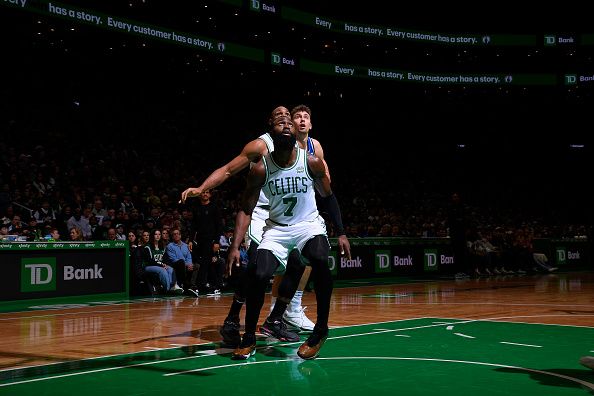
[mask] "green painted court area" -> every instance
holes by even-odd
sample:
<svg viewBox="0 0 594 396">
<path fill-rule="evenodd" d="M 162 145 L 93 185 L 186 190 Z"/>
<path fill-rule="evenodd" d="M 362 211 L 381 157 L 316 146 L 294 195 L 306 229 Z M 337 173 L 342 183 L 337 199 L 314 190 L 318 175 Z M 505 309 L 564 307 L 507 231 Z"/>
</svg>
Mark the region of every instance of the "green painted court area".
<svg viewBox="0 0 594 396">
<path fill-rule="evenodd" d="M 594 328 L 503 322 L 454 320 L 435 318 L 415 319 L 332 329 L 318 359 L 304 362 L 295 355 L 299 343 L 285 344 L 261 339 L 256 355 L 247 361 L 234 361 L 229 358 L 231 351 L 213 343 L 97 359 L 82 360 L 24 369 L 0 371 L 0 395 L 62 395 L 71 394 L 111 396 L 120 395 L 227 395 L 362 395 L 574 395 L 594 393 L 594 372 L 579 365 L 578 358 L 594 349 Z"/>
</svg>

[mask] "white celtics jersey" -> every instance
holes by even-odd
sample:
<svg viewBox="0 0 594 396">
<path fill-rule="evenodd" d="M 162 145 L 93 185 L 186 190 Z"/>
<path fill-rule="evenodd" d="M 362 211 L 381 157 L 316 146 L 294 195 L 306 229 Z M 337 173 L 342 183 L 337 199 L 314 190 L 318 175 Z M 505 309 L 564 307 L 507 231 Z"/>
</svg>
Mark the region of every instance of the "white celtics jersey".
<svg viewBox="0 0 594 396">
<path fill-rule="evenodd" d="M 265 133 L 258 137 L 261 139 L 265 142 L 268 150 L 268 153 L 271 153 L 274 149 L 274 145 L 271 137 L 269 133 Z M 261 207 L 268 207 L 269 204 L 268 199 L 263 192 L 261 189 L 258 201 L 256 206 Z"/>
<path fill-rule="evenodd" d="M 270 153 L 262 158 L 266 171 L 266 179 L 261 190 L 265 195 L 268 200 L 270 208 L 269 213 L 269 219 L 274 223 L 281 225 L 292 225 L 304 221 L 312 221 L 319 216 L 316 205 L 313 179 L 308 172 L 307 161 L 307 152 L 303 149 L 297 147 L 297 157 L 293 165 L 287 168 L 282 168 L 275 163 Z"/>
</svg>

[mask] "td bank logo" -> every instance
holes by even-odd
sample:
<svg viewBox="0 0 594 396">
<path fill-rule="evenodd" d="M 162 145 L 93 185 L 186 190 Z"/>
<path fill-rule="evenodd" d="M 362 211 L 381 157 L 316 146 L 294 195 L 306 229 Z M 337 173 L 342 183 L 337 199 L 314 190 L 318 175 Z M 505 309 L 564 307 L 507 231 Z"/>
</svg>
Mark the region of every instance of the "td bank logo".
<svg viewBox="0 0 594 396">
<path fill-rule="evenodd" d="M 424 249 L 424 270 L 427 271 L 436 271 L 438 268 L 438 259 L 437 249 Z"/>
<path fill-rule="evenodd" d="M 56 261 L 55 257 L 50 257 L 46 258 L 25 258 L 21 259 L 21 292 L 52 291 L 56 291 Z"/>
<path fill-rule="evenodd" d="M 250 10 L 259 12 L 261 8 L 260 5 L 260 1 L 258 0 L 250 0 L 249 4 L 250 6 Z"/>
<path fill-rule="evenodd" d="M 565 85 L 575 85 L 577 82 L 577 75 L 575 74 L 566 74 L 564 77 L 564 81 Z"/>
<path fill-rule="evenodd" d="M 556 264 L 558 265 L 562 265 L 567 263 L 567 258 L 566 249 L 563 247 L 557 247 L 556 250 Z"/>
<path fill-rule="evenodd" d="M 391 270 L 391 254 L 390 250 L 376 250 L 374 255 L 375 259 L 375 273 L 389 273 Z"/>
<path fill-rule="evenodd" d="M 271 64 L 273 65 L 277 65 L 277 66 L 281 64 L 281 55 L 278 53 L 271 53 Z"/>
<path fill-rule="evenodd" d="M 337 275 L 337 252 L 335 251 L 330 251 L 328 258 L 328 266 L 330 270 L 332 275 L 335 276 Z"/>
</svg>

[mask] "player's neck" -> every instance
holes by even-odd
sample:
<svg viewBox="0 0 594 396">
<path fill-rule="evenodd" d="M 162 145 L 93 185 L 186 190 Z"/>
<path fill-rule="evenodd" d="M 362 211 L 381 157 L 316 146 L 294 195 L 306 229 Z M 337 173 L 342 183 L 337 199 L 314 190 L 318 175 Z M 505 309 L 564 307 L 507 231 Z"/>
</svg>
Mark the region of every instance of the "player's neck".
<svg viewBox="0 0 594 396">
<path fill-rule="evenodd" d="M 296 147 L 290 150 L 276 150 L 272 152 L 272 155 L 275 163 L 284 168 L 290 167 L 296 161 L 297 153 Z"/>
<path fill-rule="evenodd" d="M 308 132 L 301 132 L 297 131 L 296 138 L 300 148 L 305 149 L 306 149 L 308 136 Z"/>
</svg>

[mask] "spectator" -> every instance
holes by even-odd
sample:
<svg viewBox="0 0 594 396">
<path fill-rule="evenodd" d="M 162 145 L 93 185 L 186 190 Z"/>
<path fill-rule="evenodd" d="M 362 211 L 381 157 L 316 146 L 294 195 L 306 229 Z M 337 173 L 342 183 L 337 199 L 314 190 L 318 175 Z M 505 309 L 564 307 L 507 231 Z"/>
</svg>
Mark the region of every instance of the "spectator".
<svg viewBox="0 0 594 396">
<path fill-rule="evenodd" d="M 198 290 L 195 284 L 195 277 L 192 276 L 196 273 L 189 248 L 187 244 L 181 240 L 181 231 L 176 228 L 172 230 L 172 236 L 173 240 L 167 245 L 166 250 L 165 262 L 173 267 L 175 271 L 178 284 L 181 284 L 188 294 L 198 297 Z"/>
<path fill-rule="evenodd" d="M 82 229 L 81 231 L 81 229 L 77 227 L 74 227 L 70 229 L 69 233 L 70 237 L 70 241 L 83 241 Z"/>
<path fill-rule="evenodd" d="M 67 222 L 67 227 L 70 231 L 73 228 L 77 228 L 81 230 L 83 239 L 88 240 L 92 239 L 92 233 L 90 225 L 88 219 L 81 215 L 81 209 L 77 207 L 74 213 Z"/>
<path fill-rule="evenodd" d="M 60 241 L 60 234 L 58 229 L 56 228 L 51 228 L 50 233 L 50 237 L 48 241 L 51 242 L 56 242 Z"/>
<path fill-rule="evenodd" d="M 150 232 L 149 243 L 143 246 L 141 255 L 142 259 L 142 265 L 145 272 L 149 274 L 153 274 L 158 277 L 161 286 L 163 291 L 178 294 L 183 293 L 183 289 L 176 284 L 176 279 L 174 269 L 163 262 L 163 258 L 165 251 L 165 247 L 161 238 L 161 230 L 155 229 Z"/>
</svg>

